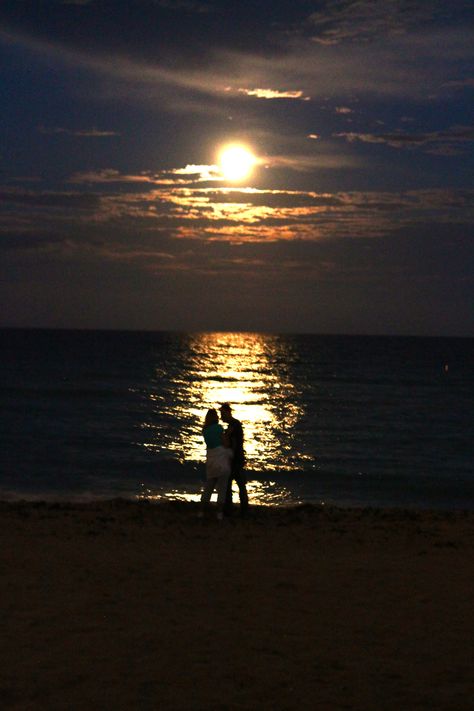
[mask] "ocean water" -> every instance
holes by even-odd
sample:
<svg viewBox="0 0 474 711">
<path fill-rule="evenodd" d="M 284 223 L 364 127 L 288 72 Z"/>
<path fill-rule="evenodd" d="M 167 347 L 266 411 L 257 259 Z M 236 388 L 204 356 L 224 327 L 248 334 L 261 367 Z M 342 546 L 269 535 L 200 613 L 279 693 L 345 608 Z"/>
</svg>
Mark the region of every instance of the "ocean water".
<svg viewBox="0 0 474 711">
<path fill-rule="evenodd" d="M 0 499 L 88 499 L 117 497 L 197 500 L 204 475 L 205 450 L 200 428 L 207 409 L 228 400 L 244 426 L 250 499 L 259 504 L 309 502 L 343 506 L 419 507 L 449 509 L 474 509 L 473 425 L 474 399 L 474 339 L 276 335 L 253 333 L 191 333 L 19 330 L 1 329 L 0 376 L 1 419 Z"/>
</svg>

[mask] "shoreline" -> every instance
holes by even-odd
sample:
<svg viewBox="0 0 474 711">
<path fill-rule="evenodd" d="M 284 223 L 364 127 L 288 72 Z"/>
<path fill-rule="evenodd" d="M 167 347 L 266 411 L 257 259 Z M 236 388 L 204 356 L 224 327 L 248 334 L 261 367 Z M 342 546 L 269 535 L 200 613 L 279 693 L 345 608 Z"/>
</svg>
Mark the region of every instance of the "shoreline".
<svg viewBox="0 0 474 711">
<path fill-rule="evenodd" d="M 237 516 L 220 523 L 212 516 L 203 521 L 197 518 L 198 504 L 169 501 L 161 504 L 120 499 L 89 502 L 0 501 L 0 563 L 3 571 L 0 598 L 5 620 L 0 666 L 1 707 L 8 710 L 119 709 L 227 710 L 354 709 L 361 711 L 398 711 L 402 708 L 466 711 L 471 708 L 474 682 L 470 660 L 474 657 L 474 630 L 472 624 L 472 581 L 474 577 L 474 512 L 385 509 L 349 509 L 307 504 L 283 507 L 253 507 L 251 518 L 242 520 Z"/>
<path fill-rule="evenodd" d="M 186 510 L 193 510 L 199 508 L 201 491 L 191 493 L 157 494 L 116 494 L 68 493 L 62 494 L 26 493 L 4 491 L 0 493 L 0 507 L 5 505 L 42 506 L 73 506 L 117 505 L 121 503 L 128 505 L 138 505 L 160 507 L 174 506 Z M 387 503 L 378 501 L 370 502 L 359 500 L 336 501 L 326 498 L 306 498 L 288 496 L 280 501 L 274 500 L 267 502 L 257 497 L 254 502 L 250 496 L 250 507 L 252 511 L 284 511 L 294 509 L 356 511 L 390 511 L 450 514 L 474 514 L 474 501 L 470 506 L 447 503 L 436 504 L 431 501 L 425 504 L 415 501 L 411 503 Z M 238 494 L 234 493 L 234 508 L 238 510 Z M 215 493 L 211 505 L 215 505 Z"/>
<path fill-rule="evenodd" d="M 134 506 L 153 507 L 164 510 L 168 508 L 186 511 L 198 511 L 200 504 L 198 493 L 192 501 L 178 495 L 174 497 L 165 495 L 161 496 L 130 495 L 126 496 L 92 495 L 56 495 L 32 494 L 24 496 L 0 496 L 0 508 L 20 505 L 26 507 L 50 506 L 54 508 L 68 507 L 72 508 L 76 507 L 81 508 L 106 506 Z M 453 508 L 447 508 L 413 505 L 349 504 L 328 503 L 322 500 L 317 503 L 309 500 L 294 499 L 281 503 L 250 503 L 251 510 L 255 513 L 260 513 L 265 511 L 282 512 L 289 512 L 295 510 L 319 512 L 334 510 L 344 512 L 358 512 L 363 511 L 429 513 L 474 515 L 474 508 L 465 507 Z M 237 495 L 234 499 L 234 508 L 237 513 L 239 508 Z M 210 504 L 211 508 L 215 507 L 215 497 Z"/>
</svg>

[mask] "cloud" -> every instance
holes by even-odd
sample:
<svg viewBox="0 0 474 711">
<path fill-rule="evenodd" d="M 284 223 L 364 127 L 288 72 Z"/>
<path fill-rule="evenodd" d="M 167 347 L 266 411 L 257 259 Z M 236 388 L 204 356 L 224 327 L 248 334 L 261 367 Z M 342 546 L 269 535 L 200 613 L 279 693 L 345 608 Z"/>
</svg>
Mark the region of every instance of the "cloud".
<svg viewBox="0 0 474 711">
<path fill-rule="evenodd" d="M 451 9 L 441 0 L 432 0 L 428 3 L 423 0 L 385 0 L 382 4 L 372 0 L 327 0 L 321 3 L 321 8 L 308 17 L 307 23 L 312 32 L 313 41 L 322 45 L 333 45 L 345 42 L 367 42 L 377 40 L 384 36 L 396 37 L 417 28 L 430 26 L 437 22 L 449 21 L 463 7 L 467 10 L 467 3 L 461 2 Z"/>
<path fill-rule="evenodd" d="M 456 80 L 451 80 L 444 83 L 444 86 L 450 88 L 461 89 L 470 88 L 474 88 L 474 78 L 470 77 L 462 79 Z"/>
<path fill-rule="evenodd" d="M 196 201 L 210 205 L 238 205 L 242 204 L 253 207 L 288 208 L 332 206 L 341 205 L 341 199 L 329 193 L 321 193 L 301 191 L 281 190 L 262 190 L 251 188 L 241 189 L 219 188 L 207 188 L 181 191 L 176 191 L 176 200 L 188 204 Z"/>
<path fill-rule="evenodd" d="M 333 135 L 344 138 L 350 143 L 357 142 L 377 144 L 384 144 L 394 148 L 418 148 L 423 147 L 428 152 L 439 155 L 458 155 L 460 145 L 474 140 L 474 127 L 468 126 L 455 126 L 445 130 L 422 133 L 405 133 L 401 131 L 393 133 L 376 134 L 370 133 L 342 132 Z"/>
<path fill-rule="evenodd" d="M 38 129 L 42 134 L 49 135 L 54 135 L 63 134 L 81 137 L 103 137 L 120 136 L 120 132 L 101 130 L 95 128 L 89 129 L 72 129 L 57 127 L 48 128 L 41 125 Z"/>
<path fill-rule="evenodd" d="M 222 173 L 218 166 L 214 165 L 199 165 L 189 164 L 182 168 L 175 169 L 168 171 L 168 174 L 187 176 L 194 181 L 205 181 L 222 180 Z"/>
<path fill-rule="evenodd" d="M 42 251 L 51 247 L 64 243 L 66 238 L 65 235 L 51 233 L 44 231 L 36 230 L 33 232 L 11 231 L 6 231 L 0 232 L 0 251 L 23 251 L 27 250 Z"/>
<path fill-rule="evenodd" d="M 69 178 L 68 183 L 81 184 L 114 184 L 122 183 L 126 184 L 141 183 L 147 183 L 158 186 L 175 186 L 205 182 L 222 181 L 224 177 L 219 167 L 215 165 L 203 165 L 188 164 L 182 168 L 175 168 L 152 173 L 147 171 L 137 174 L 123 174 L 118 170 L 110 168 L 93 171 L 76 172 Z"/>
<path fill-rule="evenodd" d="M 264 1 L 250 7 L 244 3 L 217 2 L 197 2 L 182 0 L 175 2 L 160 0 L 114 0 L 112 17 L 109 3 L 101 0 L 89 3 L 87 9 L 58 2 L 39 3 L 35 0 L 22 0 L 22 3 L 8 2 L 0 4 L 0 23 L 8 31 L 48 41 L 55 40 L 64 48 L 105 56 L 112 51 L 132 59 L 142 58 L 144 64 L 159 64 L 170 67 L 205 67 L 216 50 L 263 51 L 274 54 L 282 51 L 279 36 L 285 36 L 287 23 L 304 19 L 305 11 L 295 3 L 291 7 L 284 3 L 280 6 Z"/>
<path fill-rule="evenodd" d="M 97 194 L 92 192 L 82 193 L 3 189 L 0 195 L 4 207 L 0 213 L 0 234 L 32 233 L 36 230 L 45 234 L 63 235 L 68 255 L 72 248 L 100 253 L 120 253 L 120 259 L 126 259 L 127 252 L 138 254 L 169 251 L 174 240 L 185 240 L 198 243 L 210 241 L 255 243 L 302 240 L 306 242 L 340 239 L 363 239 L 380 237 L 402 228 L 408 229 L 420 224 L 474 224 L 472 201 L 474 192 L 465 190 L 422 190 L 402 192 L 320 192 L 297 190 L 267 190 L 251 188 L 207 187 L 155 184 L 142 182 L 140 191 L 113 191 Z"/>
<path fill-rule="evenodd" d="M 155 175 L 145 172 L 136 175 L 132 174 L 123 174 L 115 169 L 108 168 L 95 171 L 82 171 L 75 173 L 70 177 L 68 182 L 76 184 L 89 183 L 93 184 L 108 183 L 155 183 L 159 182 L 159 178 Z"/>
<path fill-rule="evenodd" d="M 441 91 L 449 92 L 453 75 L 472 54 L 472 37 L 461 21 L 441 27 L 432 23 L 420 33 L 415 22 L 405 33 L 391 33 L 389 37 L 375 33 L 371 44 L 336 42 L 330 46 L 314 42 L 305 30 L 300 7 L 291 30 L 277 32 L 274 25 L 269 25 L 264 3 L 256 25 L 249 33 L 248 17 L 236 6 L 239 20 L 228 43 L 218 30 L 212 35 L 213 23 L 222 24 L 224 11 L 213 5 L 215 12 L 185 17 L 182 24 L 168 18 L 176 13 L 161 8 L 166 17 L 154 16 L 151 4 L 136 20 L 140 42 L 124 42 L 121 36 L 112 34 L 120 25 L 124 4 L 117 2 L 117 21 L 111 24 L 102 14 L 105 9 L 98 3 L 94 7 L 95 23 L 83 13 L 76 20 L 81 31 L 72 32 L 73 23 L 54 23 L 54 12 L 50 17 L 32 10 L 29 21 L 26 13 L 7 17 L 0 35 L 4 41 L 59 60 L 67 66 L 77 66 L 95 73 L 94 92 L 102 99 L 121 98 L 133 103 L 139 101 L 188 113 L 192 105 L 196 110 L 228 116 L 231 110 L 222 101 L 237 102 L 250 95 L 262 99 L 284 99 L 297 103 L 330 96 L 342 102 L 358 94 L 388 97 L 414 97 L 427 101 L 430 94 Z M 373 4 L 361 0 L 350 5 L 366 18 Z M 258 22 L 263 22 L 265 14 L 265 43 L 258 32 Z M 339 2 L 338 12 L 348 13 L 348 3 Z M 197 31 L 196 16 L 204 22 L 202 35 Z M 394 15 L 401 17 L 405 12 L 401 10 Z M 275 87 L 299 87 L 289 90 Z M 106 28 L 99 35 L 98 27 Z"/>
<path fill-rule="evenodd" d="M 213 12 L 214 8 L 207 3 L 201 2 L 197 2 L 193 0 L 152 0 L 155 5 L 161 8 L 177 12 L 185 11 L 192 13 L 206 13 Z"/>
<path fill-rule="evenodd" d="M 4 189 L 0 191 L 0 203 L 7 204 L 7 203 L 31 207 L 48 208 L 54 208 L 58 207 L 76 210 L 92 210 L 97 209 L 100 205 L 101 197 L 94 194 L 88 193 L 54 192 L 52 191 L 25 191 L 18 189 Z"/>
<path fill-rule="evenodd" d="M 279 169 L 283 168 L 300 173 L 308 173 L 323 169 L 331 169 L 354 168 L 360 165 L 359 159 L 352 155 L 343 154 L 339 154 L 333 153 L 298 154 L 278 155 L 267 156 L 266 166 L 270 169 Z M 316 134 L 311 134 L 309 138 L 315 139 Z"/>
<path fill-rule="evenodd" d="M 271 89 L 258 88 L 252 89 L 239 88 L 236 92 L 242 93 L 248 96 L 264 99 L 284 99 L 309 101 L 310 97 L 304 95 L 304 92 L 300 90 L 289 90 L 283 91 Z M 228 90 L 233 91 L 230 87 Z"/>
<path fill-rule="evenodd" d="M 6 182 L 15 183 L 38 183 L 42 181 L 42 178 L 38 176 L 11 176 L 6 179 Z"/>
<path fill-rule="evenodd" d="M 410 33 L 394 35 L 384 41 L 380 38 L 369 45 L 362 43 L 347 45 L 343 43 L 328 47 L 312 43 L 302 38 L 295 38 L 285 54 L 271 57 L 260 54 L 228 52 L 219 54 L 223 61 L 219 68 L 218 82 L 214 81 L 213 85 L 246 87 L 285 86 L 297 86 L 304 96 L 311 97 L 313 102 L 330 97 L 337 101 L 337 106 L 343 109 L 351 108 L 346 102 L 361 97 L 365 102 L 370 95 L 376 95 L 378 100 L 390 98 L 416 98 L 424 102 L 429 101 L 428 95 L 450 90 L 442 87 L 451 77 L 455 67 L 461 62 L 469 62 L 472 55 L 472 38 L 465 27 L 448 26 L 442 32 L 434 27 L 422 34 Z M 229 81 L 233 73 L 237 78 Z"/>
</svg>

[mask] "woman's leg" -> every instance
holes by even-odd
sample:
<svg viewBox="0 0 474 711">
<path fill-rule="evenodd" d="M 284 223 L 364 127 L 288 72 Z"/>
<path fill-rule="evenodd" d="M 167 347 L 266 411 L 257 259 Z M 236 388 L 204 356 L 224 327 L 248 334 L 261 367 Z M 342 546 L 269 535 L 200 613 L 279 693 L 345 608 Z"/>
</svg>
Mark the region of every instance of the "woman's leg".
<svg viewBox="0 0 474 711">
<path fill-rule="evenodd" d="M 211 478 L 207 479 L 202 492 L 201 498 L 201 502 L 204 507 L 207 507 L 210 501 L 211 497 L 217 482 L 217 478 Z"/>
<path fill-rule="evenodd" d="M 224 475 L 217 478 L 217 492 L 218 496 L 217 501 L 218 511 L 221 512 L 223 511 L 226 503 L 226 499 L 229 477 Z"/>
</svg>

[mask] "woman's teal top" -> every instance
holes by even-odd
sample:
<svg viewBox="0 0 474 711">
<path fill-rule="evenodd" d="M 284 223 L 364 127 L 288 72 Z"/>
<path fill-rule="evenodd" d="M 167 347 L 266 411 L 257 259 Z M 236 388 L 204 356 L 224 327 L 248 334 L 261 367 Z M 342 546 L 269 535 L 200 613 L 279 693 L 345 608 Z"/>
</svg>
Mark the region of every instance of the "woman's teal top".
<svg viewBox="0 0 474 711">
<path fill-rule="evenodd" d="M 204 428 L 203 432 L 206 445 L 208 449 L 212 449 L 222 445 L 222 440 L 223 428 L 219 423 L 214 423 Z"/>
</svg>

